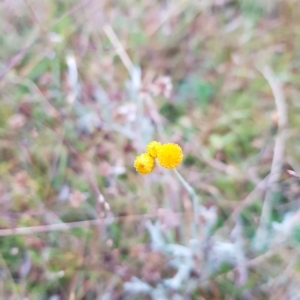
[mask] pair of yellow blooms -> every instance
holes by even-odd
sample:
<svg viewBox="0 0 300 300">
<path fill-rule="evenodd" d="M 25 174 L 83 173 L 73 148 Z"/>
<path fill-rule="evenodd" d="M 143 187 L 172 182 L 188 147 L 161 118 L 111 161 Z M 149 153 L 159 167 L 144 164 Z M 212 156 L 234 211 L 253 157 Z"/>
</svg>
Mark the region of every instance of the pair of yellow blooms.
<svg viewBox="0 0 300 300">
<path fill-rule="evenodd" d="M 172 169 L 177 167 L 181 162 L 183 158 L 182 148 L 177 144 L 172 143 L 162 144 L 156 141 L 151 141 L 153 142 L 148 143 L 146 147 L 147 148 L 147 152 L 137 156 L 134 162 L 134 166 L 137 171 L 141 174 L 146 174 L 151 173 L 155 166 L 155 157 L 161 166 L 168 169 Z"/>
</svg>

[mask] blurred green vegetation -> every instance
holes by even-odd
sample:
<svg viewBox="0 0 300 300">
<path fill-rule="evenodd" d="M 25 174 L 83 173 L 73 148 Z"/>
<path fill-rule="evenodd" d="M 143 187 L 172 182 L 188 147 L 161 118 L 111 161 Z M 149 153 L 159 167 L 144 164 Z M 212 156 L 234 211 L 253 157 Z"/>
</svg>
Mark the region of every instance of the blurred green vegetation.
<svg viewBox="0 0 300 300">
<path fill-rule="evenodd" d="M 291 0 L 279 1 L 222 0 L 218 1 L 137 1 L 133 0 L 105 2 L 84 0 L 68 1 L 4 1 L 0 3 L 1 44 L 0 62 L 0 299 L 60 300 L 129 299 L 299 299 L 299 247 L 298 207 L 300 191 L 298 178 L 287 174 L 285 169 L 300 171 L 299 140 L 300 111 L 299 90 L 300 2 Z M 193 208 L 187 192 L 173 173 L 157 166 L 151 175 L 141 176 L 133 168 L 134 156 L 145 151 L 145 144 L 153 139 L 181 144 L 185 158 L 178 170 L 199 195 L 197 237 L 193 236 Z M 276 150 L 276 140 L 281 133 L 279 126 L 281 112 L 276 105 L 274 90 L 265 73 L 266 68 L 270 69 L 287 104 L 288 127 L 283 147 L 279 179 L 269 188 L 265 179 L 270 173 Z M 270 217 L 266 226 L 267 237 L 262 240 L 260 249 L 254 246 L 269 190 L 271 194 Z M 12 230 L 25 226 L 24 232 Z"/>
</svg>

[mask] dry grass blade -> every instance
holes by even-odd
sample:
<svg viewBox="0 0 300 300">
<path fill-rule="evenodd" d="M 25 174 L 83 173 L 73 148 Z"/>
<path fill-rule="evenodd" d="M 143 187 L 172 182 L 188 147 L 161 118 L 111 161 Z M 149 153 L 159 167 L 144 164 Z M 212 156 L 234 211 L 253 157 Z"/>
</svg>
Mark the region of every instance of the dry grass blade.
<svg viewBox="0 0 300 300">
<path fill-rule="evenodd" d="M 272 163 L 268 181 L 268 188 L 265 197 L 261 216 L 260 220 L 260 224 L 256 234 L 255 246 L 260 248 L 265 246 L 262 241 L 266 241 L 268 226 L 271 220 L 271 214 L 273 198 L 273 190 L 274 186 L 278 181 L 281 175 L 284 158 L 285 145 L 287 137 L 287 107 L 286 100 L 284 96 L 283 89 L 281 82 L 277 79 L 270 67 L 265 67 L 262 72 L 264 76 L 270 85 L 272 92 L 274 96 L 276 108 L 278 119 L 278 133 L 275 140 Z"/>
</svg>

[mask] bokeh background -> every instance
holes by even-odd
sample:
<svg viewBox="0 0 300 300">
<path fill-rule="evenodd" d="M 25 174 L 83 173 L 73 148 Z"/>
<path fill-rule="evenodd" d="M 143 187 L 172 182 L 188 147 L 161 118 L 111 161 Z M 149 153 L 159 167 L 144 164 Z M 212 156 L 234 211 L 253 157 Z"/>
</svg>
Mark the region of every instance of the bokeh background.
<svg viewBox="0 0 300 300">
<path fill-rule="evenodd" d="M 263 299 L 300 299 L 300 196 L 298 173 L 300 169 L 299 143 L 300 107 L 300 2 L 296 0 L 157 0 L 149 1 L 127 0 L 114 1 L 96 0 L 1 0 L 0 8 L 0 300 L 66 300 L 171 299 L 175 300 L 218 299 L 256 300 Z M 146 144 L 152 140 L 178 143 L 183 149 L 184 159 L 178 170 L 183 180 L 172 171 L 158 167 L 150 174 L 142 177 L 133 167 L 135 156 L 145 151 Z"/>
</svg>

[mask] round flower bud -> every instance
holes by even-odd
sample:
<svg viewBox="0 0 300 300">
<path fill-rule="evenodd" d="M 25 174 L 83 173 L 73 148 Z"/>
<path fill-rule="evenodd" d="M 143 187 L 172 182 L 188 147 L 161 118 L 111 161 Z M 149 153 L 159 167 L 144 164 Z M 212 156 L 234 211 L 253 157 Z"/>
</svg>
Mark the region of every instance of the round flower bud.
<svg viewBox="0 0 300 300">
<path fill-rule="evenodd" d="M 151 157 L 148 153 L 144 153 L 138 156 L 137 156 L 134 162 L 134 166 L 137 172 L 138 172 L 141 174 L 146 174 L 151 173 L 155 166 L 155 161 L 153 157 Z"/>
<path fill-rule="evenodd" d="M 147 147 L 147 153 L 154 158 L 158 157 L 157 156 L 157 150 L 161 145 L 161 143 L 156 141 L 151 141 L 151 142 L 147 144 L 146 149 Z"/>
<path fill-rule="evenodd" d="M 158 149 L 157 147 L 157 159 L 160 165 L 165 168 L 170 169 L 178 167 L 181 162 L 183 158 L 183 155 L 181 147 L 177 144 L 171 143 L 161 145 Z"/>
</svg>

